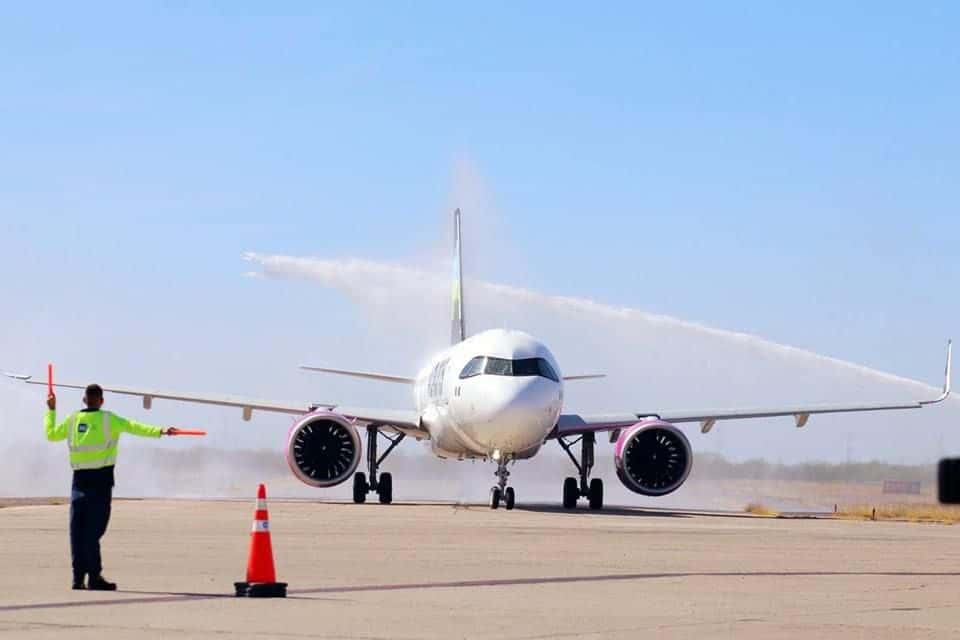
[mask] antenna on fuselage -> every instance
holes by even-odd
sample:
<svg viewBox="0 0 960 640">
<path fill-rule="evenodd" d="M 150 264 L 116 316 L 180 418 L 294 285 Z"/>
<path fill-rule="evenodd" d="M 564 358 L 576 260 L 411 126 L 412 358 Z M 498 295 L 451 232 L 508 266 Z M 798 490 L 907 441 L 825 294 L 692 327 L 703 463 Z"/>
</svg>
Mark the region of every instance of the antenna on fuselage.
<svg viewBox="0 0 960 640">
<path fill-rule="evenodd" d="M 454 231 L 455 235 L 453 281 L 452 298 L 452 330 L 451 339 L 453 345 L 463 341 L 466 337 L 463 307 L 462 260 L 461 219 L 461 212 L 458 207 L 454 212 Z"/>
</svg>

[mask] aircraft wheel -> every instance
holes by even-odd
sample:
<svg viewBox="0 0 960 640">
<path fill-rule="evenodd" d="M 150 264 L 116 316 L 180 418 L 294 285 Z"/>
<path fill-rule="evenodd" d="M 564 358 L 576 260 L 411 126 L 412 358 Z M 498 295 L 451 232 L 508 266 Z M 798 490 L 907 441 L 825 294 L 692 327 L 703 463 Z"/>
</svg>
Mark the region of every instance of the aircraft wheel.
<svg viewBox="0 0 960 640">
<path fill-rule="evenodd" d="M 365 502 L 369 487 L 365 473 L 359 472 L 354 475 L 353 482 L 353 501 L 357 504 L 361 504 Z"/>
<path fill-rule="evenodd" d="M 390 504 L 392 501 L 392 474 L 388 472 L 380 474 L 380 478 L 377 491 L 379 496 L 379 500 L 381 504 Z"/>
<path fill-rule="evenodd" d="M 592 510 L 599 510 L 603 508 L 604 491 L 602 478 L 593 478 L 590 483 L 588 496 L 589 504 L 589 508 Z"/>
<path fill-rule="evenodd" d="M 563 507 L 566 509 L 575 509 L 579 495 L 579 486 L 577 480 L 572 477 L 568 477 L 564 480 L 563 489 Z"/>
<path fill-rule="evenodd" d="M 508 510 L 512 510 L 515 505 L 515 492 L 513 487 L 507 487 L 505 491 L 504 502 L 505 500 L 505 508 Z"/>
<path fill-rule="evenodd" d="M 490 491 L 490 508 L 495 509 L 499 508 L 502 496 L 501 491 L 499 487 L 492 487 Z"/>
</svg>

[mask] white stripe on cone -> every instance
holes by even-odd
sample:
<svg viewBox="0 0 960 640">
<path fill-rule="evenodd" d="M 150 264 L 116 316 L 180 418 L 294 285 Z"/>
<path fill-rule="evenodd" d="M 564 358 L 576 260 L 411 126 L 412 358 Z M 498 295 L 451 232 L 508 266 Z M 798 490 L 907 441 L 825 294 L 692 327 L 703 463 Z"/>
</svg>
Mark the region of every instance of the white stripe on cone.
<svg viewBox="0 0 960 640">
<path fill-rule="evenodd" d="M 256 510 L 267 510 L 267 503 L 265 499 L 257 499 L 256 502 Z"/>
<path fill-rule="evenodd" d="M 262 532 L 269 532 L 269 520 L 255 520 L 253 524 L 252 533 Z"/>
</svg>

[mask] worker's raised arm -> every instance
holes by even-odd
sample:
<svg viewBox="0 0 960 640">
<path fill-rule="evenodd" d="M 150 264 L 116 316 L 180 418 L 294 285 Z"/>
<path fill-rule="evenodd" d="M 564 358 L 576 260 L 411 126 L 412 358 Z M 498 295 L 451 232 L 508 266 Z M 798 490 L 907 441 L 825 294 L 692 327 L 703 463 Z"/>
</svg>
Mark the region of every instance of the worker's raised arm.
<svg viewBox="0 0 960 640">
<path fill-rule="evenodd" d="M 47 400 L 48 409 L 45 415 L 44 422 L 45 432 L 47 440 L 53 442 L 65 440 L 68 434 L 68 429 L 69 417 L 61 423 L 57 425 L 56 416 L 56 395 L 50 394 Z"/>
<path fill-rule="evenodd" d="M 69 417 L 61 423 L 57 424 L 55 410 L 48 410 L 45 415 L 44 422 L 45 432 L 47 440 L 53 442 L 65 440 L 68 434 L 68 425 L 71 418 Z"/>
<path fill-rule="evenodd" d="M 110 413 L 110 425 L 112 430 L 129 433 L 137 436 L 159 438 L 166 431 L 163 427 L 146 424 L 127 419 L 121 416 Z"/>
</svg>

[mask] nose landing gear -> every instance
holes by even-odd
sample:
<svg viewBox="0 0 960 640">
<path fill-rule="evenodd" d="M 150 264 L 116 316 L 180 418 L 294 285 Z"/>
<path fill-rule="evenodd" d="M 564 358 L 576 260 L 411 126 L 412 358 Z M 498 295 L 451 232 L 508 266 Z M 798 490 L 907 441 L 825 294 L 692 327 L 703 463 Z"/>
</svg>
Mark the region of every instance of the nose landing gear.
<svg viewBox="0 0 960 640">
<path fill-rule="evenodd" d="M 500 451 L 495 451 L 492 458 L 499 464 L 495 473 L 498 479 L 498 484 L 492 487 L 490 491 L 490 509 L 498 509 L 502 501 L 507 510 L 512 510 L 515 505 L 515 492 L 513 487 L 508 487 L 507 484 L 510 473 L 507 466 L 510 461 L 510 457 L 502 455 Z"/>
<path fill-rule="evenodd" d="M 354 475 L 353 482 L 353 502 L 359 504 L 366 502 L 367 493 L 377 492 L 380 504 L 391 504 L 393 495 L 392 474 L 385 472 L 378 475 L 378 471 L 381 464 L 393 450 L 404 438 L 406 434 L 400 433 L 393 437 L 379 431 L 377 425 L 368 425 L 367 430 L 367 459 L 369 475 L 369 482 L 365 473 L 359 472 Z M 377 456 L 378 440 L 378 434 L 391 443 L 381 456 Z"/>
<path fill-rule="evenodd" d="M 568 509 L 574 509 L 580 497 L 587 497 L 590 510 L 599 510 L 603 508 L 604 493 L 602 480 L 598 478 L 589 479 L 590 474 L 594 465 L 594 456 L 596 437 L 594 433 L 586 433 L 576 440 L 569 442 L 564 437 L 558 437 L 557 441 L 568 455 L 579 472 L 579 483 L 577 478 L 571 477 L 566 478 L 563 485 L 563 508 Z M 575 456 L 571 450 L 579 441 L 580 445 L 580 461 Z"/>
</svg>

